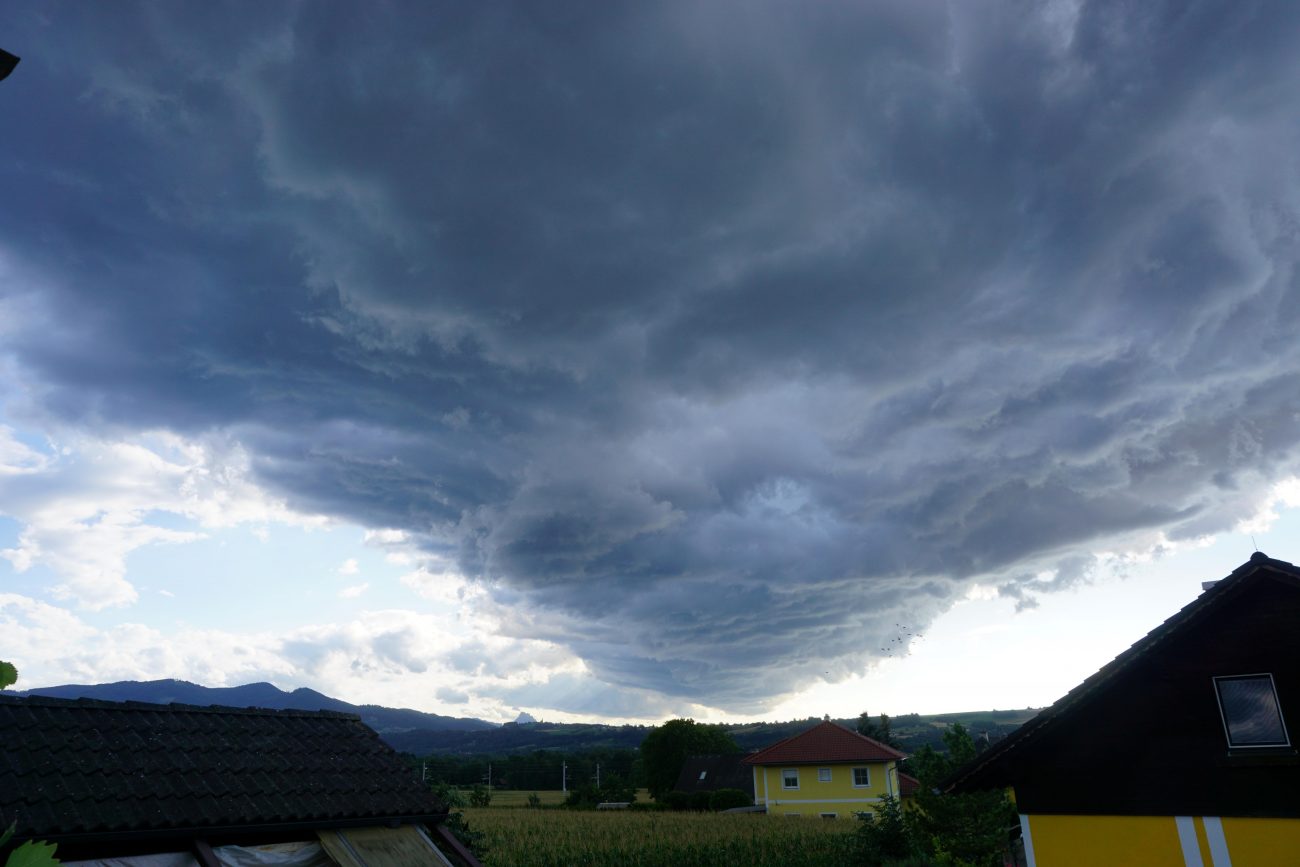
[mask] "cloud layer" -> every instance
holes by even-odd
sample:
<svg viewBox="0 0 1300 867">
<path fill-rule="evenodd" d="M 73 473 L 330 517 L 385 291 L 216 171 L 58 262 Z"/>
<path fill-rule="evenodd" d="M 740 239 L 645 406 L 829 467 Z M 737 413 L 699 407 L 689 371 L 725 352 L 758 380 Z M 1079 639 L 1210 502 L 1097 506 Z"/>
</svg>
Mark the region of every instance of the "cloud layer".
<svg viewBox="0 0 1300 867">
<path fill-rule="evenodd" d="M 1300 7 L 1243 3 L 746 4 L 619 4 L 540 12 L 528 5 L 276 5 L 267 9 L 54 7 L 8 13 L 23 68 L 0 88 L 0 112 L 14 120 L 0 147 L 0 175 L 15 207 L 0 212 L 0 341 L 24 388 L 8 393 L 4 412 L 27 423 L 111 432 L 159 430 L 238 443 L 252 477 L 296 511 L 407 531 L 430 555 L 489 587 L 504 633 L 568 646 L 597 680 L 735 710 L 757 709 L 809 679 L 859 672 L 900 622 L 925 623 L 980 579 L 1031 597 L 1045 568 L 1067 585 L 1091 552 L 1214 533 L 1257 511 L 1272 481 L 1294 473 L 1300 434 L 1297 68 Z M 101 604 L 130 598 L 120 583 L 81 587 L 72 576 L 66 586 Z"/>
</svg>

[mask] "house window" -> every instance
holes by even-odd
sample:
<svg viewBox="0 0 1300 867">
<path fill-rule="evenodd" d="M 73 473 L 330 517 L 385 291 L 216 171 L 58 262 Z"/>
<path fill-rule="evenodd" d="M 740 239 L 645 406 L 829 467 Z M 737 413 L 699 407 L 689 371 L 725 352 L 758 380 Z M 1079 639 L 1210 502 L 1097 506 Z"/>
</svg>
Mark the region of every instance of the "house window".
<svg viewBox="0 0 1300 867">
<path fill-rule="evenodd" d="M 1213 678 L 1229 747 L 1283 747 L 1290 745 L 1271 673 Z"/>
<path fill-rule="evenodd" d="M 702 770 L 699 775 L 699 780 L 701 781 L 705 780 L 707 772 L 706 770 Z"/>
<path fill-rule="evenodd" d="M 799 774 L 797 768 L 788 768 L 782 770 L 782 787 L 785 789 L 799 789 Z"/>
<path fill-rule="evenodd" d="M 869 787 L 870 783 L 869 770 L 867 767 L 853 767 L 853 787 Z"/>
<path fill-rule="evenodd" d="M 825 819 L 837 819 L 837 813 L 820 813 L 820 818 Z"/>
<path fill-rule="evenodd" d="M 832 776 L 832 772 L 830 768 L 818 768 L 818 782 L 831 782 Z"/>
</svg>

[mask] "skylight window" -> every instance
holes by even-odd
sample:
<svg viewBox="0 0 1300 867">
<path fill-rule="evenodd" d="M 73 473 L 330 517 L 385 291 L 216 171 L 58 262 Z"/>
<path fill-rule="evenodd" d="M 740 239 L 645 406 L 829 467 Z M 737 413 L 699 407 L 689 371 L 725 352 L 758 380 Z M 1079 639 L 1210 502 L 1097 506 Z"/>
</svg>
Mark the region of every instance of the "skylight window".
<svg viewBox="0 0 1300 867">
<path fill-rule="evenodd" d="M 1290 745 L 1271 673 L 1213 678 L 1228 741 L 1230 747 L 1284 747 Z"/>
</svg>

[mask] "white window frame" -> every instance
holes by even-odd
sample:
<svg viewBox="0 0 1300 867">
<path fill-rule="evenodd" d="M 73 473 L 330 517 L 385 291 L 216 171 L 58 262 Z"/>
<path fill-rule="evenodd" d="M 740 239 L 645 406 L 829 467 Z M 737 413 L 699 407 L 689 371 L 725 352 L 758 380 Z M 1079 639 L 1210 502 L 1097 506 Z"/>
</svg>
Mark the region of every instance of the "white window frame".
<svg viewBox="0 0 1300 867">
<path fill-rule="evenodd" d="M 854 788 L 869 788 L 871 784 L 869 767 L 863 766 L 854 766 L 851 771 L 853 780 L 852 784 Z M 862 771 L 866 778 L 866 782 L 862 783 L 858 783 L 858 771 Z"/>
<path fill-rule="evenodd" d="M 797 790 L 800 788 L 799 783 L 799 768 L 783 768 L 781 772 L 782 789 L 787 790 Z M 794 785 L 788 785 L 787 774 L 793 774 L 794 780 Z"/>
<path fill-rule="evenodd" d="M 823 783 L 827 783 L 832 781 L 832 769 L 828 767 L 823 768 L 818 768 L 818 782 Z"/>
<path fill-rule="evenodd" d="M 1286 724 L 1273 675 L 1269 672 L 1257 672 L 1259 673 L 1219 676 L 1213 677 L 1214 691 L 1225 736 L 1229 749 L 1236 750 L 1289 748 L 1291 744 L 1288 728 Z M 1219 681 L 1243 680 L 1252 678 L 1268 678 L 1278 716 L 1278 720 L 1282 729 L 1283 741 L 1257 744 L 1238 744 L 1234 743 L 1230 732 L 1219 689 Z"/>
</svg>

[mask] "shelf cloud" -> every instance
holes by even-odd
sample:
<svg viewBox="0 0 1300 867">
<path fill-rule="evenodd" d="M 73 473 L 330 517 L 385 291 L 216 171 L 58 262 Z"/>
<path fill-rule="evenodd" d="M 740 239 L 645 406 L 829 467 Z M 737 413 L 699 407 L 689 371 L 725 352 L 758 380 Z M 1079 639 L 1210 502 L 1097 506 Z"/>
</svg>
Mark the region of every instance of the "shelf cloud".
<svg viewBox="0 0 1300 867">
<path fill-rule="evenodd" d="M 25 61 L 0 87 L 0 171 L 9 207 L 0 210 L 0 350 L 16 382 L 3 407 L 10 419 L 109 437 L 149 431 L 236 443 L 250 479 L 293 510 L 395 532 L 487 590 L 504 636 L 553 642 L 581 658 L 587 673 L 565 677 L 576 708 L 600 705 L 583 691 L 594 681 L 736 711 L 759 709 L 813 679 L 861 672 L 905 623 L 923 626 L 981 581 L 1022 600 L 1085 580 L 1093 552 L 1133 550 L 1221 531 L 1256 513 L 1300 456 L 1300 111 L 1300 5 L 1206 2 L 896 3 L 610 3 L 542 9 L 529 4 L 283 4 L 255 7 L 124 5 L 13 10 L 5 44 Z M 100 605 L 136 597 L 119 568 L 66 576 L 65 586 Z M 418 672 L 432 653 L 412 631 L 384 652 Z M 506 698 L 534 703 L 532 685 Z"/>
</svg>

